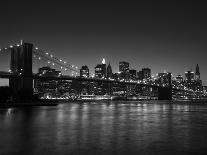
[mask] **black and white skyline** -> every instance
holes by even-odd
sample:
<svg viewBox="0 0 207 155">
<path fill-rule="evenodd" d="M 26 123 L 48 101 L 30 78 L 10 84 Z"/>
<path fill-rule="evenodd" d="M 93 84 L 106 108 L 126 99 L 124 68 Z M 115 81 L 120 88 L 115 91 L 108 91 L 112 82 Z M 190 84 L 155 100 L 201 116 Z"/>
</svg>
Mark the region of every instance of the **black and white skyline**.
<svg viewBox="0 0 207 155">
<path fill-rule="evenodd" d="M 207 63 L 205 59 L 207 46 L 206 43 L 207 38 L 206 21 L 206 11 L 204 3 L 188 1 L 184 3 L 179 1 L 167 2 L 159 2 L 123 3 L 112 3 L 66 2 L 58 2 L 46 1 L 42 2 L 34 1 L 21 1 L 17 2 L 1 2 L 0 19 L 1 17 L 0 36 L 0 47 L 4 47 L 17 42 L 22 39 L 27 42 L 31 42 L 36 44 L 42 48 L 48 50 L 57 55 L 57 57 L 61 57 L 80 67 L 87 64 L 92 72 L 96 64 L 100 63 L 102 58 L 106 58 L 108 64 L 110 60 L 114 72 L 118 72 L 118 62 L 123 60 L 130 62 L 130 67 L 134 69 L 139 70 L 144 67 L 148 67 L 152 69 L 153 74 L 166 70 L 171 72 L 176 75 L 179 74 L 184 75 L 184 72 L 191 69 L 195 70 L 196 63 L 200 65 L 201 78 L 206 85 L 207 74 L 206 69 Z M 7 60 L 1 60 L 1 68 L 7 69 L 8 65 L 5 65 Z"/>
</svg>

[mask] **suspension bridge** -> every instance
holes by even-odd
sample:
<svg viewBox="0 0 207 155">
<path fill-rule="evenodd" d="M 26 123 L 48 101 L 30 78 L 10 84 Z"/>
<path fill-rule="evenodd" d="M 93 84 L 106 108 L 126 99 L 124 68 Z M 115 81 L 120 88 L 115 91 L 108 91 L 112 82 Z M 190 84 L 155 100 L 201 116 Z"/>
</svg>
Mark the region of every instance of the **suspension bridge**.
<svg viewBox="0 0 207 155">
<path fill-rule="evenodd" d="M 53 80 L 57 81 L 66 80 L 74 80 L 82 82 L 97 82 L 106 83 L 110 89 L 114 83 L 115 84 L 125 86 L 135 86 L 141 88 L 149 88 L 157 91 L 158 99 L 172 100 L 174 94 L 180 94 L 180 96 L 186 96 L 186 95 L 195 97 L 197 95 L 201 96 L 205 93 L 202 91 L 196 92 L 188 88 L 181 84 L 179 85 L 174 85 L 172 82 L 172 77 L 171 73 L 167 73 L 161 76 L 154 76 L 147 79 L 139 80 L 125 79 L 101 78 L 94 77 L 93 73 L 88 77 L 79 77 L 79 68 L 75 65 L 71 64 L 67 61 L 57 57 L 52 53 L 45 50 L 39 48 L 30 43 L 20 43 L 22 44 L 10 45 L 9 47 L 1 48 L 0 51 L 2 53 L 6 52 L 10 52 L 10 66 L 8 71 L 0 71 L 0 78 L 9 79 L 9 87 L 11 88 L 13 95 L 20 96 L 25 99 L 31 99 L 34 93 L 34 80 Z M 42 64 L 38 67 L 49 66 L 55 68 L 65 73 L 58 76 L 43 76 L 39 74 L 33 72 L 34 64 Z M 164 78 L 168 79 L 161 83 L 159 81 Z M 111 89 L 108 92 L 108 94 L 112 94 Z"/>
</svg>

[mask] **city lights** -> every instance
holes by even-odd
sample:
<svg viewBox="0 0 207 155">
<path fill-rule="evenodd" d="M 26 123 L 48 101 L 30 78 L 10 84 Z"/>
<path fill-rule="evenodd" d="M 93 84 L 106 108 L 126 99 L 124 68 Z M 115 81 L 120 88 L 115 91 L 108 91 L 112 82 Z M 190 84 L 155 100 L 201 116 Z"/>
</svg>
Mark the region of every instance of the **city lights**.
<svg viewBox="0 0 207 155">
<path fill-rule="evenodd" d="M 95 74 L 89 72 L 89 68 L 87 66 L 83 66 L 78 71 L 78 67 L 73 64 L 72 65 L 63 60 L 56 57 L 48 52 L 45 52 L 39 48 L 35 47 L 33 51 L 33 57 L 40 61 L 46 61 L 47 64 L 52 66 L 57 67 L 61 70 L 69 73 L 68 78 L 71 76 L 74 78 L 84 78 L 87 82 L 87 80 L 91 80 L 116 83 L 118 84 L 116 90 L 120 86 L 124 84 L 125 85 L 131 84 L 128 91 L 132 96 L 137 91 L 133 85 L 140 85 L 143 87 L 149 87 L 151 91 L 147 92 L 148 89 L 145 90 L 147 95 L 155 91 L 151 88 L 156 88 L 160 87 L 173 89 L 174 95 L 173 93 L 173 98 L 188 98 L 192 97 L 195 98 L 199 98 L 202 96 L 207 96 L 207 91 L 203 89 L 202 83 L 200 79 L 200 74 L 198 64 L 196 67 L 196 72 L 190 71 L 185 71 L 185 79 L 180 75 L 174 77 L 171 73 L 165 71 L 162 73 L 158 73 L 155 75 L 151 75 L 151 68 L 142 68 L 141 72 L 130 68 L 129 62 L 121 61 L 119 64 L 119 70 L 117 73 L 113 73 L 109 62 L 108 66 L 107 66 L 105 58 L 103 58 L 100 64 L 95 67 Z M 96 85 L 97 86 L 92 86 L 97 92 L 101 93 L 105 92 L 101 85 L 100 86 Z M 57 77 L 62 78 L 62 77 L 66 78 L 67 76 L 61 74 L 61 71 L 58 71 Z M 47 76 L 46 72 L 44 72 L 39 74 L 39 76 Z M 16 73 L 9 69 L 9 73 Z M 8 47 L 12 48 L 15 46 L 11 45 Z M 20 71 L 19 75 L 23 75 Z M 53 69 L 54 73 L 57 72 Z M 7 49 L 6 47 L 2 49 Z M 23 69 L 20 70 L 23 71 Z M 23 45 L 18 45 L 21 46 Z"/>
</svg>

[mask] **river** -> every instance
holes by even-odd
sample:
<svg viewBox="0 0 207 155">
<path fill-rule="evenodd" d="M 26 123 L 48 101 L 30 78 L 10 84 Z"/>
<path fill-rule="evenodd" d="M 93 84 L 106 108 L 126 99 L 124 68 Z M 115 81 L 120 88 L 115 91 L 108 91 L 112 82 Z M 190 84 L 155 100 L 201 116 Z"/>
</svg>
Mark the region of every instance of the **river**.
<svg viewBox="0 0 207 155">
<path fill-rule="evenodd" d="M 167 101 L 141 101 L 143 102 L 127 101 L 106 102 L 77 103 L 73 103 L 61 104 L 57 106 L 45 106 L 25 108 L 16 108 L 0 109 L 0 154 L 46 154 L 78 154 L 82 155 L 91 154 L 105 155 L 110 154 L 133 154 L 156 155 L 161 154 L 166 155 L 173 154 L 203 154 L 207 153 L 207 105 L 201 105 L 171 102 Z"/>
</svg>

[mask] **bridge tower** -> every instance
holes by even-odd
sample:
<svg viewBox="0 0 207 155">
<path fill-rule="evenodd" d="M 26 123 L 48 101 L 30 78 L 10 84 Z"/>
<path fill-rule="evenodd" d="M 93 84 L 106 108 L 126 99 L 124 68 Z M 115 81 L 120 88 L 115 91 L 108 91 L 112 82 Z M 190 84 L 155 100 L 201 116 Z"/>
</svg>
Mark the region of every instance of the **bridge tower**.
<svg viewBox="0 0 207 155">
<path fill-rule="evenodd" d="M 172 100 L 172 86 L 171 73 L 167 73 L 166 77 L 167 79 L 167 86 L 165 87 L 159 87 L 158 90 L 158 100 Z"/>
<path fill-rule="evenodd" d="M 18 100 L 24 101 L 31 100 L 33 95 L 33 82 L 32 63 L 32 54 L 33 44 L 28 43 L 24 43 L 18 46 L 13 46 L 15 47 L 11 48 L 11 52 L 10 69 L 12 73 L 17 75 L 20 77 L 16 78 L 10 78 L 9 81 L 9 85 L 13 93 L 14 98 Z"/>
</svg>

